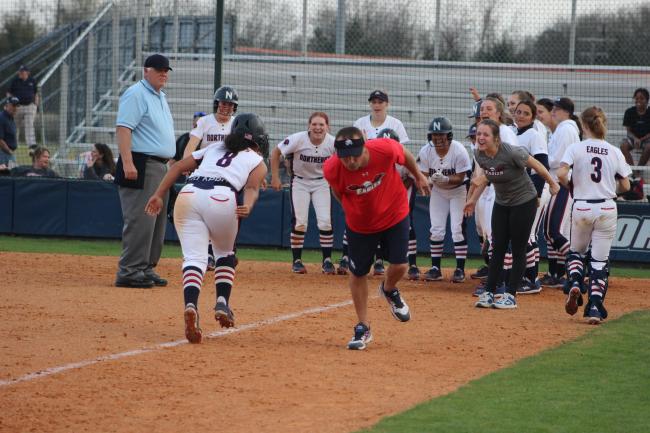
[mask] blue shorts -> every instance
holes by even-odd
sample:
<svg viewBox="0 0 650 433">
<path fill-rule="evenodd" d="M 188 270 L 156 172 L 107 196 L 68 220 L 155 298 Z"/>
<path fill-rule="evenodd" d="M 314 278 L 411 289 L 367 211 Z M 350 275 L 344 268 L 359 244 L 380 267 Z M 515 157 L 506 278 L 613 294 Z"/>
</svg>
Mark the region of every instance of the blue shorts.
<svg viewBox="0 0 650 433">
<path fill-rule="evenodd" d="M 350 262 L 350 271 L 356 276 L 360 277 L 368 274 L 373 263 L 377 245 L 381 245 L 382 257 L 392 264 L 403 264 L 408 262 L 409 226 L 409 218 L 407 215 L 403 220 L 383 231 L 375 233 L 365 234 L 355 232 L 346 226 L 348 245 L 348 255 Z"/>
</svg>

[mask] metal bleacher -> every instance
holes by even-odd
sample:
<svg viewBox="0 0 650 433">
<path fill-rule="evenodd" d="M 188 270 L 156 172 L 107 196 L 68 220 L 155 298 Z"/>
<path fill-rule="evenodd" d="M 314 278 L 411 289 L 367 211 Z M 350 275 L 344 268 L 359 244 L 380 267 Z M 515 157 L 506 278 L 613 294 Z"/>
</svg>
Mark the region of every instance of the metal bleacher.
<svg viewBox="0 0 650 433">
<path fill-rule="evenodd" d="M 415 153 L 425 144 L 426 130 L 431 117 L 446 115 L 455 126 L 457 139 L 463 140 L 471 121 L 468 117 L 472 103 L 468 88 L 475 85 L 482 93 L 498 91 L 506 95 L 516 88 L 528 89 L 539 97 L 554 97 L 567 94 L 575 101 L 577 111 L 591 105 L 600 105 L 608 115 L 610 127 L 608 140 L 617 145 L 626 133 L 621 125 L 623 113 L 630 105 L 630 91 L 640 84 L 637 74 L 609 74 L 605 71 L 582 72 L 535 69 L 527 65 L 526 69 L 506 68 L 499 70 L 482 69 L 476 65 L 450 64 L 438 67 L 417 62 L 387 62 L 355 61 L 325 62 L 319 59 L 297 61 L 293 58 L 256 58 L 249 56 L 228 55 L 224 63 L 223 82 L 232 85 L 239 91 L 239 112 L 255 112 L 265 120 L 272 144 L 281 141 L 286 135 L 305 129 L 309 114 L 314 111 L 326 111 L 330 118 L 332 132 L 351 124 L 355 119 L 368 114 L 367 96 L 374 88 L 385 89 L 390 98 L 389 114 L 402 120 L 411 139 L 409 149 Z M 167 53 L 174 67 L 165 90 L 172 113 L 177 137 L 190 128 L 192 114 L 196 111 L 212 112 L 213 60 L 211 56 Z M 75 129 L 78 139 L 72 145 L 81 152 L 90 148 L 94 142 L 105 142 L 117 152 L 114 129 L 119 96 L 108 93 L 101 97 L 90 125 L 80 124 Z M 122 74 L 121 91 L 134 82 L 139 67 L 132 65 Z"/>
</svg>

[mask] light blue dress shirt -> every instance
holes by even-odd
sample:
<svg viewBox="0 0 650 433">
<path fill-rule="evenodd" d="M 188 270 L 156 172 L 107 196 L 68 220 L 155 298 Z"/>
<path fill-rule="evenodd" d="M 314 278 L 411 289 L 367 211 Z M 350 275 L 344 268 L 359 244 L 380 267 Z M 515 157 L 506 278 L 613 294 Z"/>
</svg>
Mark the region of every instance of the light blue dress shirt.
<svg viewBox="0 0 650 433">
<path fill-rule="evenodd" d="M 172 158 L 176 151 L 173 119 L 165 97 L 165 93 L 161 91 L 156 92 L 149 82 L 144 79 L 128 88 L 120 98 L 116 125 L 132 129 L 132 151 L 165 158 Z"/>
</svg>

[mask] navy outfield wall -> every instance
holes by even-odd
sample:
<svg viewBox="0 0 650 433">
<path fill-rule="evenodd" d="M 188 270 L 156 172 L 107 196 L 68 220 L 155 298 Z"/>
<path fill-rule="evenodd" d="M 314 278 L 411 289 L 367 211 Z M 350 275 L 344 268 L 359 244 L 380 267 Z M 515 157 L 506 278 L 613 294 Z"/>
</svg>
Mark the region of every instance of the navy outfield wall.
<svg viewBox="0 0 650 433">
<path fill-rule="evenodd" d="M 57 179 L 0 177 L 0 233 L 11 234 L 103 238 L 121 238 L 122 218 L 117 187 L 109 182 Z M 288 191 L 260 191 L 260 197 L 250 217 L 242 222 L 237 244 L 289 248 L 289 236 L 291 228 L 290 198 Z M 626 203 L 620 201 L 617 234 L 612 249 L 612 260 L 650 263 L 650 204 Z M 415 221 L 419 252 L 429 252 L 429 233 L 428 198 L 418 197 L 416 202 Z M 340 249 L 344 224 L 344 218 L 340 205 L 333 199 L 332 208 L 335 247 Z M 318 248 L 318 231 L 313 207 L 310 211 L 310 222 L 305 241 L 305 248 Z M 466 228 L 470 255 L 479 255 L 480 249 L 473 219 L 469 219 Z M 449 231 L 444 245 L 446 254 L 454 254 Z M 166 239 L 178 240 L 173 225 L 168 224 Z M 420 265 L 427 266 L 429 261 L 423 263 L 421 258 Z M 541 245 L 542 254 L 545 254 L 545 246 Z"/>
</svg>

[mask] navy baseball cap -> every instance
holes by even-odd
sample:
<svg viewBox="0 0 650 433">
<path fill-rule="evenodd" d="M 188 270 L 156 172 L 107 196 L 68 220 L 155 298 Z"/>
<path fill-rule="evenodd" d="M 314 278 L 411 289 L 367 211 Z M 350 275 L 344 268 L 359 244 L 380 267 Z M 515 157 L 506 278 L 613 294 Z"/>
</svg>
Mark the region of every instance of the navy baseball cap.
<svg viewBox="0 0 650 433">
<path fill-rule="evenodd" d="M 553 103 L 554 106 L 564 110 L 571 114 L 573 114 L 575 109 L 573 101 L 570 98 L 566 97 L 559 97 L 554 100 Z"/>
<path fill-rule="evenodd" d="M 26 65 L 22 65 L 19 67 L 19 71 L 27 71 L 29 72 L 30 70 Z"/>
<path fill-rule="evenodd" d="M 369 102 L 373 100 L 374 99 L 379 99 L 379 100 L 388 102 L 388 96 L 384 91 L 380 90 L 374 90 L 370 95 L 368 99 Z"/>
<path fill-rule="evenodd" d="M 18 105 L 20 104 L 20 102 L 18 98 L 13 96 L 11 97 L 6 98 L 5 103 L 5 104 Z"/>
<path fill-rule="evenodd" d="M 201 117 L 202 117 L 206 116 L 206 113 L 202 111 L 197 111 L 199 112 L 195 112 L 193 116 L 194 118 Z"/>
<path fill-rule="evenodd" d="M 153 68 L 159 70 L 172 70 L 169 64 L 169 59 L 161 54 L 154 54 L 145 59 L 144 67 L 148 67 Z"/>
<path fill-rule="evenodd" d="M 472 107 L 472 114 L 467 118 L 479 118 L 480 116 L 481 101 L 478 101 L 474 103 Z"/>
<path fill-rule="evenodd" d="M 340 158 L 351 157 L 357 157 L 361 155 L 363 151 L 364 145 L 364 139 L 362 138 L 350 139 L 352 138 L 346 138 L 348 139 L 336 140 L 334 145 L 337 152 L 337 156 Z"/>
<path fill-rule="evenodd" d="M 474 124 L 469 127 L 468 134 L 466 137 L 471 137 L 476 136 L 477 130 L 477 126 L 478 125 Z"/>
</svg>

